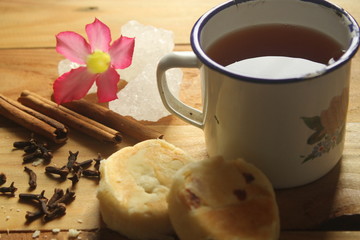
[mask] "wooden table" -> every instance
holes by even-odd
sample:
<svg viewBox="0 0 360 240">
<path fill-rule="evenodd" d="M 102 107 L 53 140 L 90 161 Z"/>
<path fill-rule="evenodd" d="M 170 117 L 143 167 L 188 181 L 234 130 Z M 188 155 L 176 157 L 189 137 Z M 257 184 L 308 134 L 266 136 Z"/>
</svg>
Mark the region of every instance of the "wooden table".
<svg viewBox="0 0 360 240">
<path fill-rule="evenodd" d="M 52 92 L 51 84 L 57 77 L 57 63 L 64 58 L 55 52 L 55 34 L 62 31 L 69 30 L 85 35 L 84 26 L 96 17 L 110 26 L 114 40 L 120 31 L 120 27 L 128 21 L 133 19 L 145 24 L 172 30 L 175 36 L 176 50 L 190 50 L 189 37 L 192 25 L 203 12 L 224 1 L 220 0 L 184 0 L 180 1 L 170 0 L 100 0 L 75 1 L 67 0 L 29 0 L 25 1 L 15 0 L 10 1 L 0 0 L 0 92 L 14 99 L 18 97 L 22 90 L 27 89 L 49 98 Z M 353 60 L 349 109 L 344 156 L 341 162 L 327 175 L 314 183 L 301 187 L 276 192 L 281 215 L 282 231 L 280 240 L 308 239 L 360 239 L 360 78 L 360 60 L 357 54 Z M 76 186 L 76 200 L 70 204 L 64 217 L 46 224 L 36 221 L 30 224 L 25 224 L 24 213 L 33 209 L 30 205 L 19 202 L 17 197 L 9 198 L 0 195 L 0 229 L 1 239 L 30 239 L 34 230 L 41 230 L 40 239 L 67 239 L 68 228 L 82 230 L 81 239 L 125 239 L 116 233 L 103 228 L 96 198 L 96 181 L 85 179 Z M 18 193 L 27 191 L 27 178 L 22 171 L 22 151 L 13 151 L 12 147 L 13 141 L 29 139 L 30 132 L 0 115 L 0 172 L 7 172 L 8 182 L 15 181 L 18 188 Z M 168 116 L 157 122 L 143 122 L 151 127 L 163 133 L 168 141 L 182 148 L 199 159 L 206 158 L 206 153 L 202 131 L 172 116 Z M 79 159 L 84 160 L 95 157 L 100 152 L 105 158 L 115 151 L 134 142 L 126 140 L 118 146 L 110 146 L 88 138 L 82 134 L 72 130 L 68 142 L 54 151 L 53 163 L 60 165 L 67 161 L 68 151 L 80 151 Z M 182 87 L 181 100 L 196 107 L 200 107 L 200 85 L 197 71 L 186 69 Z M 65 188 L 69 187 L 69 181 L 59 182 L 49 178 L 43 174 L 44 166 L 37 166 L 39 186 L 35 192 L 46 189 L 48 195 L 52 194 L 53 187 Z M 331 0 L 349 11 L 355 18 L 360 19 L 360 0 Z M 51 232 L 55 227 L 62 230 L 58 235 Z"/>
</svg>

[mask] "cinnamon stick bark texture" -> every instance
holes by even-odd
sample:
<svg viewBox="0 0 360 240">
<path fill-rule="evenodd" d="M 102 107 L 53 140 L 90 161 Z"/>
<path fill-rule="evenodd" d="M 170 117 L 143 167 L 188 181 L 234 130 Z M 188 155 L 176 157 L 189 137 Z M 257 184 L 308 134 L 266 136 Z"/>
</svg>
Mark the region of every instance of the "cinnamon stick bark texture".
<svg viewBox="0 0 360 240">
<path fill-rule="evenodd" d="M 59 122 L 43 114 L 25 106 L 16 101 L 6 97 L 0 94 L 0 114 L 26 128 L 32 132 L 40 135 L 56 143 L 62 143 L 67 140 L 67 136 L 68 130 L 66 126 Z"/>
<path fill-rule="evenodd" d="M 34 109 L 63 123 L 70 127 L 88 135 L 94 138 L 104 142 L 116 143 L 120 143 L 122 139 L 121 133 L 100 123 L 73 111 L 63 106 L 59 105 L 52 101 L 27 90 L 24 90 L 18 100 L 18 101 L 27 106 Z"/>
<path fill-rule="evenodd" d="M 132 137 L 137 140 L 142 141 L 150 139 L 154 139 L 163 138 L 162 134 L 139 122 L 125 117 L 105 107 L 89 102 L 85 100 L 81 99 L 81 100 L 74 101 L 63 104 L 63 105 L 72 110 L 81 114 L 115 129 Z"/>
</svg>

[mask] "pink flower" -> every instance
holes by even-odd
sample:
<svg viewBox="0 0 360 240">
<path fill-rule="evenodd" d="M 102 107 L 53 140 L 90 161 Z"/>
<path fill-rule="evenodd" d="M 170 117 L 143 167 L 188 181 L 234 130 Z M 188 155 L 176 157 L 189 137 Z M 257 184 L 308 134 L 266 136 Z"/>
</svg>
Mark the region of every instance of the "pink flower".
<svg viewBox="0 0 360 240">
<path fill-rule="evenodd" d="M 116 40 L 110 45 L 111 39 L 110 29 L 103 23 L 97 19 L 93 23 L 86 25 L 85 29 L 89 40 L 89 43 L 79 34 L 70 31 L 62 32 L 56 35 L 57 44 L 56 51 L 72 61 L 81 65 L 86 65 L 86 67 L 81 66 L 66 73 L 57 78 L 53 85 L 54 95 L 54 101 L 58 104 L 80 99 L 84 97 L 95 81 L 98 89 L 97 94 L 99 102 L 106 102 L 111 101 L 117 98 L 117 86 L 120 76 L 115 69 L 124 69 L 131 65 L 135 42 L 134 38 L 130 38 L 122 36 Z"/>
</svg>

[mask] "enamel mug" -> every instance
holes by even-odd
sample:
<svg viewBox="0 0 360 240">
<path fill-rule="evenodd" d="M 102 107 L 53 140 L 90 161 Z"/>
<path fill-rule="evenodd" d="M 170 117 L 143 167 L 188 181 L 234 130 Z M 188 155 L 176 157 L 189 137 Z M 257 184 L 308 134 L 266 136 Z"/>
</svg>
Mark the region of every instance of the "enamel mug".
<svg viewBox="0 0 360 240">
<path fill-rule="evenodd" d="M 222 156 L 227 160 L 242 158 L 260 168 L 267 176 L 275 188 L 287 188 L 307 184 L 325 175 L 339 162 L 343 153 L 349 90 L 351 59 L 357 51 L 359 44 L 359 26 L 350 14 L 341 8 L 323 0 L 239 0 L 226 2 L 208 11 L 195 24 L 190 35 L 193 52 L 174 52 L 164 56 L 158 64 L 157 77 L 159 92 L 165 106 L 170 112 L 191 124 L 203 129 L 208 156 Z M 206 53 L 207 48 L 222 36 L 245 27 L 274 23 L 303 26 L 319 31 L 335 39 L 343 49 L 343 55 L 337 60 L 327 65 L 321 70 L 298 76 L 291 77 L 291 69 L 288 70 L 289 76 L 284 78 L 271 78 L 265 75 L 261 77 L 236 73 L 212 60 Z M 201 111 L 184 104 L 170 92 L 167 84 L 166 71 L 172 68 L 199 68 L 202 85 L 202 95 L 203 107 Z"/>
</svg>

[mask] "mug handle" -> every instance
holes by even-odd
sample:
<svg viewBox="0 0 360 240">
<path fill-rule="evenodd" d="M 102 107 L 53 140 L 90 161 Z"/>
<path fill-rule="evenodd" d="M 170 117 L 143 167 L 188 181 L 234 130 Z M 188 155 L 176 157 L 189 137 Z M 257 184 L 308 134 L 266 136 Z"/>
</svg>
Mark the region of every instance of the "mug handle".
<svg viewBox="0 0 360 240">
<path fill-rule="evenodd" d="M 166 55 L 159 61 L 157 68 L 157 82 L 160 96 L 164 105 L 168 111 L 176 115 L 180 118 L 189 123 L 199 128 L 203 128 L 204 124 L 204 114 L 200 111 L 183 103 L 170 92 L 167 82 L 167 79 L 165 73 L 168 70 L 172 68 L 200 68 L 200 63 L 194 53 L 189 51 L 187 52 L 173 52 Z"/>
</svg>

